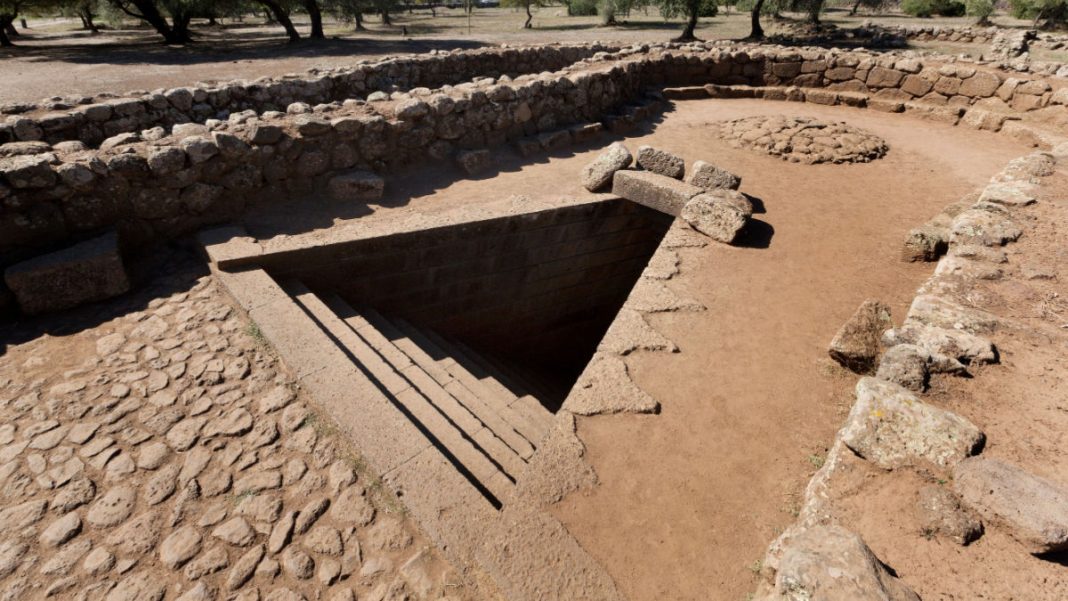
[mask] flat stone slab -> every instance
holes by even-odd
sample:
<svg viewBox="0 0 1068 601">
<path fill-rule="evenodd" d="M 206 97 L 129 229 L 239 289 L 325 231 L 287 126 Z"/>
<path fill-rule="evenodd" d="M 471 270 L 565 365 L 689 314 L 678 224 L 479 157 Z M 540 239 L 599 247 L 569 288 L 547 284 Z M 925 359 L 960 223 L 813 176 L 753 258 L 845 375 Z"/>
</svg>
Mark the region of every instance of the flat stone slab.
<svg viewBox="0 0 1068 601">
<path fill-rule="evenodd" d="M 986 520 L 1002 528 L 1034 554 L 1068 550 L 1068 487 L 1034 475 L 1014 465 L 993 458 L 975 457 L 960 462 L 954 471 L 954 488 L 964 504 L 975 511 Z"/>
<path fill-rule="evenodd" d="M 102 300 L 122 294 L 129 290 L 130 285 L 118 247 L 117 233 L 113 231 L 104 235 L 55 252 L 43 255 L 11 266 L 4 272 L 5 282 L 15 295 L 19 307 L 27 314 L 37 314 L 68 309 L 85 303 Z"/>
<path fill-rule="evenodd" d="M 702 193 L 703 189 L 669 177 L 646 171 L 621 170 L 614 173 L 612 193 L 623 198 L 676 217 L 680 215 L 683 208 L 690 199 Z"/>
<path fill-rule="evenodd" d="M 865 376 L 856 385 L 856 401 L 840 434 L 842 442 L 860 456 L 885 469 L 892 469 L 926 462 L 945 467 L 951 467 L 972 454 L 983 444 L 984 436 L 976 426 L 961 416 L 924 403 L 910 391 L 896 384 Z"/>
</svg>

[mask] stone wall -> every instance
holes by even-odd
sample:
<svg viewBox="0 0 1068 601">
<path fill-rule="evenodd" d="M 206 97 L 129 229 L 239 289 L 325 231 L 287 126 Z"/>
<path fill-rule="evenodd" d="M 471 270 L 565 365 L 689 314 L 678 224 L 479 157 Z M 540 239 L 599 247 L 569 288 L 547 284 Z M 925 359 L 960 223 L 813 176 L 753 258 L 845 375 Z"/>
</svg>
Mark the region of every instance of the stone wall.
<svg viewBox="0 0 1068 601">
<path fill-rule="evenodd" d="M 559 70 L 582 59 L 613 48 L 597 44 L 478 49 L 389 58 L 373 62 L 361 61 L 352 66 L 310 71 L 306 74 L 167 89 L 121 97 L 79 97 L 49 100 L 36 105 L 17 104 L 0 107 L 0 114 L 9 113 L 6 123 L 0 123 L 0 144 L 12 141 L 80 141 L 92 147 L 119 133 L 135 132 L 159 126 L 166 128 L 182 123 L 203 123 L 210 119 L 226 120 L 233 113 L 251 110 L 257 113 L 282 110 L 294 102 L 317 104 L 362 98 L 376 91 L 389 92 L 460 83 L 482 77 L 514 77 L 524 74 Z"/>
<path fill-rule="evenodd" d="M 239 113 L 224 121 L 176 126 L 169 136 L 159 129 L 113 136 L 95 150 L 73 143 L 19 142 L 0 145 L 0 267 L 89 237 L 116 225 L 126 245 L 132 249 L 151 241 L 178 237 L 203 225 L 221 222 L 241 214 L 248 203 L 306 195 L 323 190 L 330 177 L 356 168 L 383 172 L 405 164 L 454 156 L 459 150 L 490 147 L 574 124 L 601 121 L 612 124 L 612 115 L 639 99 L 645 89 L 669 86 L 728 85 L 762 90 L 760 97 L 789 99 L 792 94 L 827 103 L 850 103 L 895 111 L 907 107 L 950 111 L 953 123 L 974 121 L 984 129 L 998 129 L 987 124 L 1052 106 L 1063 113 L 1068 94 L 1043 80 L 1007 77 L 1001 72 L 961 63 L 927 64 L 917 59 L 841 50 L 801 50 L 764 46 L 728 46 L 712 43 L 633 47 L 588 58 L 559 71 L 476 81 L 435 90 L 420 88 L 387 99 L 316 106 L 296 103 L 285 113 Z"/>
</svg>

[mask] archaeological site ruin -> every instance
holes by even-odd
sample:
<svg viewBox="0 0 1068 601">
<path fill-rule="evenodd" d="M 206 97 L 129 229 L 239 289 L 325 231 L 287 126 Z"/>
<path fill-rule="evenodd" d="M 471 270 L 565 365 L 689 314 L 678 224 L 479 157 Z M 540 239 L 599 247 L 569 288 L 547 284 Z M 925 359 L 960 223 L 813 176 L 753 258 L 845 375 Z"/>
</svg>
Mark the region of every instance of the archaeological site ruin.
<svg viewBox="0 0 1068 601">
<path fill-rule="evenodd" d="M 400 55 L 288 75 L 5 105 L 0 116 L 0 311 L 0 599 L 314 601 L 430 599 L 583 600 L 1068 600 L 1068 81 L 1058 65 L 812 41 L 786 45 L 726 41 L 507 45 Z M 850 33 L 851 41 L 956 37 L 1004 49 L 1017 42 L 983 29 L 901 30 Z"/>
</svg>

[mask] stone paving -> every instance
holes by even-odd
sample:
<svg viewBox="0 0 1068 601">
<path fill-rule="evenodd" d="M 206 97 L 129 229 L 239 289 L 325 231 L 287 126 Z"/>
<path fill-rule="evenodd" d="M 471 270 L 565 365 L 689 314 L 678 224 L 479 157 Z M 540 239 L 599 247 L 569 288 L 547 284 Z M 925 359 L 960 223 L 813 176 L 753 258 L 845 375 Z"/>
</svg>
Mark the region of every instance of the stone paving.
<svg viewBox="0 0 1068 601">
<path fill-rule="evenodd" d="M 185 261 L 176 275 L 157 279 L 145 292 L 59 318 L 18 326 L 74 333 L 54 335 L 20 331 L 0 332 L 2 340 L 22 339 L 0 355 L 0 601 L 44 598 L 117 601 L 246 601 L 463 599 L 470 597 L 459 576 L 427 543 L 396 501 L 363 469 L 358 457 L 304 399 L 251 322 L 238 312 L 209 276 Z"/>
</svg>

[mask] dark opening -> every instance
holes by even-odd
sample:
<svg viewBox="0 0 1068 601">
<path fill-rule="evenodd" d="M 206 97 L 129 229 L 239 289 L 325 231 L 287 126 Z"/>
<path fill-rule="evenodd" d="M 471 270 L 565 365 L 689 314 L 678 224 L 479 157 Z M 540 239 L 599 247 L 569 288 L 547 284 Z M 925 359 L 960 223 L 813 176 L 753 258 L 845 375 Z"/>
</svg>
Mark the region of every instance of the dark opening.
<svg viewBox="0 0 1068 601">
<path fill-rule="evenodd" d="M 275 279 L 297 278 L 315 292 L 337 294 L 353 307 L 371 310 L 384 318 L 383 331 L 386 335 L 418 335 L 432 340 L 431 353 L 453 354 L 472 371 L 491 372 L 516 394 L 533 394 L 549 411 L 557 411 L 669 228 L 672 217 L 625 200 L 610 200 L 343 243 L 324 248 L 309 256 L 295 256 L 266 266 Z"/>
</svg>

